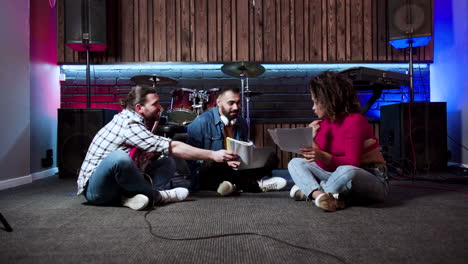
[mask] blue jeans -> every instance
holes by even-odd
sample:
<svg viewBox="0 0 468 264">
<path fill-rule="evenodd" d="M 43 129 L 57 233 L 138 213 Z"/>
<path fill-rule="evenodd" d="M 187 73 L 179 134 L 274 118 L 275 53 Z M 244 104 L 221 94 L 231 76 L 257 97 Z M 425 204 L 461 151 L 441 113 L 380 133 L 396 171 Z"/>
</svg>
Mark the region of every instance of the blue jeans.
<svg viewBox="0 0 468 264">
<path fill-rule="evenodd" d="M 386 172 L 381 172 L 377 170 L 368 170 L 348 165 L 338 167 L 335 171 L 331 172 L 326 171 L 321 168 L 314 162 L 309 163 L 301 158 L 294 158 L 289 162 L 288 167 L 289 172 L 294 182 L 304 194 L 308 197 L 316 190 L 325 192 L 342 194 L 356 200 L 363 201 L 384 201 L 388 193 L 388 182 L 386 178 Z"/>
<path fill-rule="evenodd" d="M 122 150 L 115 150 L 102 160 L 96 170 L 90 178 L 85 189 L 85 196 L 90 204 L 99 205 L 104 205 L 120 203 L 122 195 L 132 196 L 138 194 L 143 194 L 147 196 L 152 200 L 158 201 L 161 195 L 154 189 L 159 189 L 166 186 L 174 174 L 175 170 L 175 163 L 173 159 L 169 157 L 165 157 L 151 162 L 145 172 L 153 178 L 153 188 L 147 179 L 146 180 L 139 168 L 135 164 L 128 154 Z"/>
</svg>

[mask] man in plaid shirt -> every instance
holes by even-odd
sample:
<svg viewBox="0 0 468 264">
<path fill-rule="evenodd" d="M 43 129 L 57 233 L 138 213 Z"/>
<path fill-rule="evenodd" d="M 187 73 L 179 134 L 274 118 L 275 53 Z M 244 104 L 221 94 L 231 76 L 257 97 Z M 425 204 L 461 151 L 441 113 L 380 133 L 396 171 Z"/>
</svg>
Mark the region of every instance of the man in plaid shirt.
<svg viewBox="0 0 468 264">
<path fill-rule="evenodd" d="M 156 154 L 171 155 L 188 160 L 211 160 L 217 162 L 225 162 L 238 159 L 234 152 L 224 150 L 214 151 L 196 148 L 184 143 L 155 135 L 149 130 L 145 124 L 151 124 L 158 121 L 162 108 L 159 102 L 159 98 L 154 88 L 136 86 L 131 90 L 126 99 L 121 100 L 121 105 L 124 109 L 96 134 L 89 148 L 81 168 L 77 182 L 78 186 L 78 194 L 84 194 L 88 202 L 95 205 L 106 205 L 118 203 L 135 210 L 140 210 L 145 208 L 150 204 L 180 201 L 184 200 L 188 195 L 188 190 L 184 188 L 177 188 L 165 191 L 156 191 L 153 187 L 163 187 L 174 173 L 175 168 L 174 161 L 170 158 L 163 158 L 152 161 L 151 167 L 153 171 L 149 172 L 153 181 L 158 182 L 158 186 L 152 186 L 129 155 L 130 150 L 135 148 L 139 151 Z"/>
</svg>

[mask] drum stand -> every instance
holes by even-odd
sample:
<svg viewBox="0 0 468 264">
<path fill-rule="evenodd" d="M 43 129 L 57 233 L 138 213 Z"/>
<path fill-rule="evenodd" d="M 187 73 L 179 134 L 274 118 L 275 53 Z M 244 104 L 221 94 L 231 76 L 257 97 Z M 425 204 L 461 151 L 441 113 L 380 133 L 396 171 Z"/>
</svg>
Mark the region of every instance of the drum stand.
<svg viewBox="0 0 468 264">
<path fill-rule="evenodd" d="M 192 105 L 192 109 L 193 107 L 195 114 L 196 112 L 196 116 L 198 116 L 203 113 L 203 105 L 208 101 L 208 97 L 206 91 L 204 90 L 200 90 L 202 91 L 197 91 L 193 96 Z M 198 102 L 197 104 L 197 100 L 198 98 Z"/>
<path fill-rule="evenodd" d="M 261 65 L 256 63 L 244 62 L 231 62 L 223 65 L 221 69 L 223 73 L 235 77 L 240 77 L 241 81 L 241 105 L 242 117 L 247 121 L 248 129 L 248 138 L 250 138 L 250 97 L 262 94 L 259 92 L 249 91 L 248 78 L 246 77 L 255 77 L 260 75 L 265 72 L 265 68 Z"/>
<path fill-rule="evenodd" d="M 250 117 L 250 92 L 248 84 L 248 79 L 244 71 L 242 71 L 240 75 L 241 83 L 241 105 L 242 117 L 247 121 L 248 131 L 248 138 L 250 138 L 250 124 L 251 126 Z"/>
</svg>

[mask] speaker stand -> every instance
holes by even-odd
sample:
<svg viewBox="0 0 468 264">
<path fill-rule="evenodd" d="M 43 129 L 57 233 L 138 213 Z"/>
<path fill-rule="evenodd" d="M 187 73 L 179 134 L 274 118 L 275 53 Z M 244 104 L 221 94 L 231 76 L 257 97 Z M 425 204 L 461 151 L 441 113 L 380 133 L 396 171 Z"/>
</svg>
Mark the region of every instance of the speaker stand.
<svg viewBox="0 0 468 264">
<path fill-rule="evenodd" d="M 414 102 L 414 80 L 413 61 L 413 41 L 411 40 L 409 40 L 409 57 L 410 55 L 409 62 L 409 68 L 410 86 L 410 101 L 411 103 Z"/>
<path fill-rule="evenodd" d="M 89 46 L 86 46 L 86 89 L 87 97 L 86 104 L 87 108 L 91 108 L 91 97 L 90 78 L 90 50 Z"/>
</svg>

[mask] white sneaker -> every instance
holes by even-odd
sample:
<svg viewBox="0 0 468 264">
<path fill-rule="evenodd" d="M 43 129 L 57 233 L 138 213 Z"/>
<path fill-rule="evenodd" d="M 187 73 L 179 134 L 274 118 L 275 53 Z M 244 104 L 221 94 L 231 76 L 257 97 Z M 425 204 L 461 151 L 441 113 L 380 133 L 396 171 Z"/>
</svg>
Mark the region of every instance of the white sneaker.
<svg viewBox="0 0 468 264">
<path fill-rule="evenodd" d="M 226 196 L 230 195 L 236 190 L 236 186 L 228 181 L 223 181 L 218 187 L 217 192 L 222 196 Z"/>
<path fill-rule="evenodd" d="M 161 193 L 161 198 L 160 203 L 180 202 L 181 201 L 185 200 L 188 196 L 189 192 L 188 189 L 180 187 L 172 189 L 169 190 L 159 191 L 160 195 Z"/>
<path fill-rule="evenodd" d="M 262 191 L 264 192 L 273 191 L 277 191 L 282 189 L 287 185 L 287 181 L 283 178 L 279 177 L 273 177 L 271 178 L 266 180 L 262 180 L 258 181 L 259 186 Z"/>
<path fill-rule="evenodd" d="M 149 198 L 146 196 L 142 194 L 138 194 L 133 197 L 130 198 L 126 197 L 122 197 L 122 204 L 123 206 L 128 207 L 134 210 L 141 210 L 147 207 L 149 202 Z"/>
<path fill-rule="evenodd" d="M 291 188 L 290 193 L 290 197 L 295 200 L 298 201 L 306 201 L 307 199 L 306 195 L 301 191 L 297 185 L 295 185 Z"/>
</svg>

